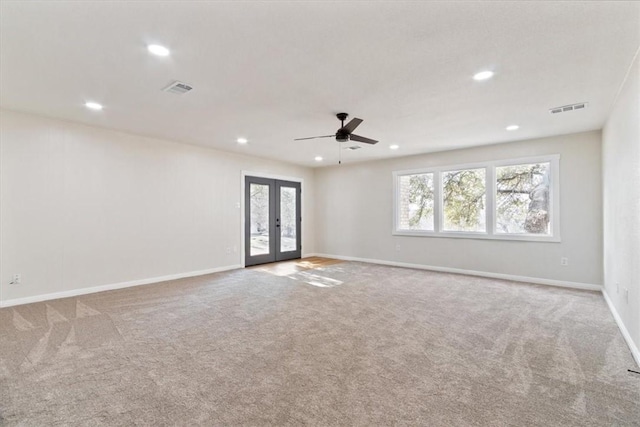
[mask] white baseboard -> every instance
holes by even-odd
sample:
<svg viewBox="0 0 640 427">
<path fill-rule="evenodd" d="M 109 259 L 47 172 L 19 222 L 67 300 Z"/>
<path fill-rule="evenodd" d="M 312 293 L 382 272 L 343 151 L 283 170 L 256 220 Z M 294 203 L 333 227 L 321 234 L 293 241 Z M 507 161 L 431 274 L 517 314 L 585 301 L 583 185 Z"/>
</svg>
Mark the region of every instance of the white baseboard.
<svg viewBox="0 0 640 427">
<path fill-rule="evenodd" d="M 601 291 L 602 285 L 557 280 L 505 274 L 452 268 L 400 262 L 356 257 L 326 254 L 316 254 L 316 256 L 352 261 L 356 261 L 384 265 L 433 271 L 440 272 L 460 274 L 500 279 L 521 282 L 546 285 L 584 290 Z"/>
<path fill-rule="evenodd" d="M 117 283 L 92 287 L 83 288 L 28 297 L 5 300 L 0 302 L 0 308 L 20 305 L 50 300 L 77 296 L 106 291 L 138 286 L 158 283 L 173 280 L 204 275 L 231 270 L 240 268 L 240 265 L 226 266 L 203 270 L 189 272 L 157 277 Z"/>
<path fill-rule="evenodd" d="M 603 287 L 602 293 L 606 302 L 626 342 L 637 365 L 640 367 L 640 351 L 638 347 L 634 342 L 631 337 L 616 309 L 613 303 Z"/>
</svg>

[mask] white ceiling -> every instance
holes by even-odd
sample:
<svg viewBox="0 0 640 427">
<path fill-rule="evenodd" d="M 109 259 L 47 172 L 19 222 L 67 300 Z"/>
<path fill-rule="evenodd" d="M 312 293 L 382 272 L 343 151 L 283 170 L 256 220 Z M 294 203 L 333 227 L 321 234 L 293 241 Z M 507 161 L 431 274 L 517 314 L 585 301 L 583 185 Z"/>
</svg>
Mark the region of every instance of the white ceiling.
<svg viewBox="0 0 640 427">
<path fill-rule="evenodd" d="M 336 164 L 339 143 L 332 139 L 293 142 L 293 138 L 331 134 L 340 126 L 334 114 L 342 110 L 365 120 L 355 133 L 380 140 L 378 145 L 342 154 L 346 162 L 413 154 L 597 129 L 602 127 L 640 41 L 640 2 L 169 2 L 165 1 L 15 2 L 1 1 L 0 42 L 0 103 L 2 107 L 157 137 L 312 166 L 316 155 L 324 156 L 324 164 Z M 181 96 L 160 91 L 174 79 L 194 85 L 193 92 Z M 588 110 L 550 115 L 550 107 L 588 101 Z M 172 49 L 168 58 L 151 57 L 145 47 L 154 42 Z M 485 69 L 496 71 L 493 80 L 475 82 L 471 75 Z M 82 105 L 89 99 L 104 104 L 102 112 L 89 111 Z M 241 135 L 251 140 L 247 146 L 238 146 L 234 140 Z M 509 124 L 521 125 L 517 132 L 504 131 Z M 400 150 L 390 151 L 389 144 L 400 144 Z"/>
</svg>

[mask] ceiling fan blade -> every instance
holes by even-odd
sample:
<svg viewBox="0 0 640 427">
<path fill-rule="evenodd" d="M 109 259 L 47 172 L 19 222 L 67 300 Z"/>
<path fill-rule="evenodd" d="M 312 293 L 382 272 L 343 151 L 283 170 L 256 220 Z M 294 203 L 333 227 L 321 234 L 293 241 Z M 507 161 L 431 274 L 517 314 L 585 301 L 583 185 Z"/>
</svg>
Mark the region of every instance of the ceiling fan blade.
<svg viewBox="0 0 640 427">
<path fill-rule="evenodd" d="M 303 138 L 299 138 L 293 140 L 295 141 L 304 140 L 307 140 L 321 138 L 335 137 L 335 134 L 331 134 L 333 135 L 319 136 Z"/>
<path fill-rule="evenodd" d="M 363 120 L 358 118 L 353 118 L 352 120 L 339 130 L 350 134 L 352 132 L 363 122 Z"/>
<path fill-rule="evenodd" d="M 365 143 L 370 144 L 374 144 L 378 143 L 378 141 L 364 137 L 358 135 L 352 134 L 350 136 L 350 140 L 353 141 Z"/>
</svg>

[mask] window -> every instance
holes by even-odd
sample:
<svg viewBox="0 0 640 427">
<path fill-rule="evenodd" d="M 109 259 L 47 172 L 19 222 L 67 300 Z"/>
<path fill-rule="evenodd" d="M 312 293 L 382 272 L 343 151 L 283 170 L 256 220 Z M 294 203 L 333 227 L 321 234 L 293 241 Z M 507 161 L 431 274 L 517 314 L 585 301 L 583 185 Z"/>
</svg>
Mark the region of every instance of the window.
<svg viewBox="0 0 640 427">
<path fill-rule="evenodd" d="M 447 171 L 442 173 L 443 215 L 443 230 L 450 231 L 484 232 L 486 228 L 486 217 L 485 213 L 486 197 L 486 176 L 485 169 L 466 169 L 468 170 Z"/>
<path fill-rule="evenodd" d="M 398 228 L 402 230 L 409 230 L 434 231 L 434 188 L 433 173 L 425 173 L 419 174 L 400 175 L 398 178 L 399 194 L 399 221 Z"/>
<path fill-rule="evenodd" d="M 549 185 L 550 163 L 542 163 L 526 164 L 496 167 L 496 233 L 523 234 L 529 233 L 546 235 L 550 234 L 549 195 Z"/>
<path fill-rule="evenodd" d="M 516 240 L 550 241 L 559 242 L 559 155 L 490 162 L 478 164 L 394 172 L 394 221 L 393 234 Z"/>
</svg>

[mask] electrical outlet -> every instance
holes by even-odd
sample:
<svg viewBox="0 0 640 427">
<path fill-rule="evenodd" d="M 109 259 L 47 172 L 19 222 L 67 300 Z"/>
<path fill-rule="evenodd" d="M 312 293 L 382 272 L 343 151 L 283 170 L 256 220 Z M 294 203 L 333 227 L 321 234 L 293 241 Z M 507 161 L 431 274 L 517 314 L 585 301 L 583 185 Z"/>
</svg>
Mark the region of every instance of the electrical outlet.
<svg viewBox="0 0 640 427">
<path fill-rule="evenodd" d="M 560 264 L 563 266 L 568 266 L 569 262 L 568 258 L 566 257 L 561 257 Z"/>
<path fill-rule="evenodd" d="M 11 284 L 20 284 L 21 282 L 21 274 L 14 274 L 12 279 Z"/>
<path fill-rule="evenodd" d="M 400 248 L 400 244 L 396 244 L 395 249 L 396 251 L 400 251 L 401 250 Z"/>
</svg>

